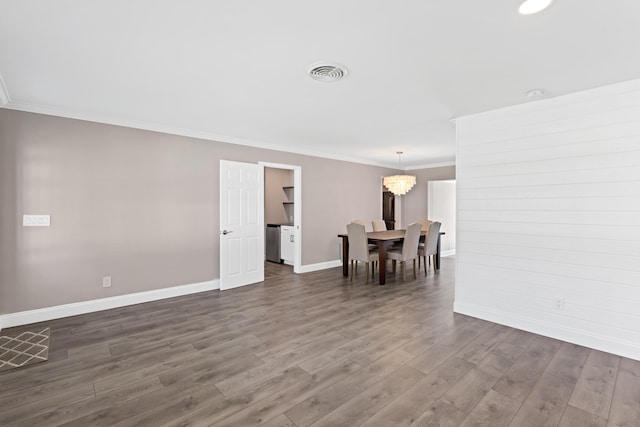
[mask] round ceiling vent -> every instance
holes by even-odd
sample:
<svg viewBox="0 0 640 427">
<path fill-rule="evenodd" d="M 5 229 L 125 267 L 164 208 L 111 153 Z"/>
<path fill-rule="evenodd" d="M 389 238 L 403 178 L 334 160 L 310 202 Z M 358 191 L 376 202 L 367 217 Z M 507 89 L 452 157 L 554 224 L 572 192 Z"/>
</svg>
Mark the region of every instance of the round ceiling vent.
<svg viewBox="0 0 640 427">
<path fill-rule="evenodd" d="M 340 80 L 347 75 L 347 71 L 345 67 L 337 64 L 319 63 L 321 64 L 315 64 L 310 67 L 308 72 L 309 76 L 315 80 L 323 82 L 334 82 Z"/>
</svg>

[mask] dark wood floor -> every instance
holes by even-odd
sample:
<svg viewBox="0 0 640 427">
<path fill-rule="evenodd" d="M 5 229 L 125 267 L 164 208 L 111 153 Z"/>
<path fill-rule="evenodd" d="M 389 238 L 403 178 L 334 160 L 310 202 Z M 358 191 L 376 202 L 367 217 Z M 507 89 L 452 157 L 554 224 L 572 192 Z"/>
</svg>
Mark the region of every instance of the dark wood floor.
<svg viewBox="0 0 640 427">
<path fill-rule="evenodd" d="M 364 283 L 362 274 L 352 283 L 342 277 L 339 268 L 295 276 L 289 267 L 267 264 L 267 280 L 262 284 L 220 293 L 216 291 L 47 322 L 52 331 L 50 361 L 0 374 L 0 425 L 43 426 L 69 425 L 74 426 L 360 426 L 640 426 L 640 362 L 452 313 L 454 286 L 454 260 L 443 259 L 443 271 L 403 283 L 390 274 L 386 287 Z"/>
</svg>

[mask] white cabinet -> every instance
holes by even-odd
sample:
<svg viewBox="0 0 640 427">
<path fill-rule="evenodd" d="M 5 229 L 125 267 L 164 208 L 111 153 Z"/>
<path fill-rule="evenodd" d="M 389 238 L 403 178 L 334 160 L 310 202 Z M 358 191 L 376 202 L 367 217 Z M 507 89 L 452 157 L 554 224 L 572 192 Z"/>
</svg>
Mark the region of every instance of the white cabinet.
<svg viewBox="0 0 640 427">
<path fill-rule="evenodd" d="M 294 226 L 281 226 L 281 237 L 280 241 L 281 247 L 280 256 L 284 263 L 289 265 L 293 265 L 294 255 L 294 238 L 295 240 Z"/>
</svg>

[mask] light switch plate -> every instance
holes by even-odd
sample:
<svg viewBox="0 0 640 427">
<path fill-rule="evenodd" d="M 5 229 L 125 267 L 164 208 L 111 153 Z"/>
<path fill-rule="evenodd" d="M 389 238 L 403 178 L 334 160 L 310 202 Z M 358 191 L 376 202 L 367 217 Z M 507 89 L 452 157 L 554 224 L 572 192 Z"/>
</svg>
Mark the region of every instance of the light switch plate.
<svg viewBox="0 0 640 427">
<path fill-rule="evenodd" d="M 47 227 L 50 226 L 50 215 L 23 215 L 23 226 L 43 226 Z"/>
</svg>

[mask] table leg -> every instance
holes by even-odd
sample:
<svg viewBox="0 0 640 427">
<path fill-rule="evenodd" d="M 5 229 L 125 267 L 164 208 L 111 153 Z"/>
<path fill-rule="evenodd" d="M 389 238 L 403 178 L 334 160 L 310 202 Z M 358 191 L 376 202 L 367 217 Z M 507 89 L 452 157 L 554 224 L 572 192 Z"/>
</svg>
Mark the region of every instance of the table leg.
<svg viewBox="0 0 640 427">
<path fill-rule="evenodd" d="M 440 267 L 440 263 L 441 245 L 441 237 L 442 236 L 438 235 L 437 244 L 437 250 L 434 258 L 434 267 L 435 271 L 439 271 Z"/>
<path fill-rule="evenodd" d="M 349 248 L 348 237 L 342 237 L 343 243 L 343 248 L 342 252 L 343 256 L 342 262 L 343 260 L 343 276 L 348 276 L 349 274 Z"/>
<path fill-rule="evenodd" d="M 379 268 L 379 285 L 385 285 L 386 281 L 386 266 L 387 262 L 386 247 L 386 242 L 382 241 L 377 241 L 377 244 L 379 252 L 379 262 L 378 260 Z"/>
</svg>

